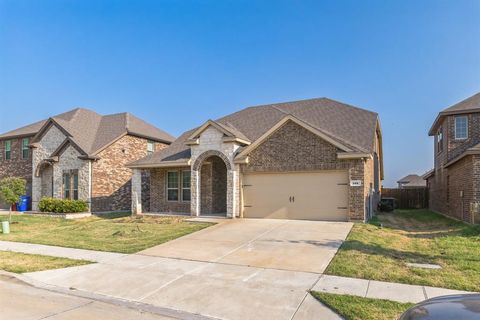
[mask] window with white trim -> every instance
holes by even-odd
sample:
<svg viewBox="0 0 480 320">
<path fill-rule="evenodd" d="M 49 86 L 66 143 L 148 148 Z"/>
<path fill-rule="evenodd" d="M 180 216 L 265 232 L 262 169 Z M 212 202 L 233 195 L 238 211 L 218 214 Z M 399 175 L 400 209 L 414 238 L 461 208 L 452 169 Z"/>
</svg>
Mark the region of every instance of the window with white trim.
<svg viewBox="0 0 480 320">
<path fill-rule="evenodd" d="M 437 152 L 441 152 L 443 149 L 443 135 L 442 128 L 441 126 L 437 132 Z"/>
<path fill-rule="evenodd" d="M 170 201 L 178 201 L 179 199 L 179 172 L 177 171 L 168 171 L 167 174 L 167 200 Z"/>
<path fill-rule="evenodd" d="M 62 183 L 63 193 L 63 198 L 65 199 L 74 200 L 78 200 L 78 186 L 79 182 L 78 177 L 78 170 L 64 170 L 63 173 L 63 179 Z"/>
<path fill-rule="evenodd" d="M 466 116 L 458 116 L 456 117 L 455 118 L 455 139 L 467 139 L 468 137 L 468 117 Z"/>
<path fill-rule="evenodd" d="M 23 138 L 22 141 L 22 159 L 28 159 L 29 157 L 29 151 L 30 153 L 29 146 L 29 138 Z"/>
<path fill-rule="evenodd" d="M 191 199 L 191 171 L 189 170 L 185 170 L 183 171 L 182 172 L 182 201 L 190 201 Z"/>
<path fill-rule="evenodd" d="M 155 142 L 151 141 L 147 141 L 147 153 L 149 153 L 149 154 L 154 152 L 155 150 Z"/>
<path fill-rule="evenodd" d="M 11 140 L 6 140 L 4 144 L 5 148 L 5 160 L 10 160 L 11 158 Z"/>
</svg>

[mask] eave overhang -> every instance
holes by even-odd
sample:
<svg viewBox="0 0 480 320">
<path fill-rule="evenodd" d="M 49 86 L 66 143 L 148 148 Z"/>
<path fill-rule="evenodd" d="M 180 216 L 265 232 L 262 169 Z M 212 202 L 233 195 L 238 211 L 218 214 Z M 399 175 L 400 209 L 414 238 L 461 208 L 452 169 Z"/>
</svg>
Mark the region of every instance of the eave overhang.
<svg viewBox="0 0 480 320">
<path fill-rule="evenodd" d="M 163 161 L 158 163 L 150 164 L 127 164 L 126 167 L 133 169 L 139 169 L 158 168 L 162 168 L 183 167 L 188 167 L 192 164 L 190 159 L 189 160 L 175 161 Z"/>
</svg>

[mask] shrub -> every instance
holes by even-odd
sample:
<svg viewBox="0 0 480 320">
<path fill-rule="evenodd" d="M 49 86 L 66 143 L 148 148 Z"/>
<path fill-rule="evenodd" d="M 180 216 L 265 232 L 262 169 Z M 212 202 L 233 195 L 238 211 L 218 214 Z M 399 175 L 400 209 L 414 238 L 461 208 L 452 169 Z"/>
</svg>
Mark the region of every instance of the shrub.
<svg viewBox="0 0 480 320">
<path fill-rule="evenodd" d="M 40 200 L 39 205 L 39 210 L 42 212 L 65 213 L 73 213 L 84 212 L 88 211 L 88 206 L 86 201 L 82 200 L 70 200 L 45 197 Z"/>
</svg>

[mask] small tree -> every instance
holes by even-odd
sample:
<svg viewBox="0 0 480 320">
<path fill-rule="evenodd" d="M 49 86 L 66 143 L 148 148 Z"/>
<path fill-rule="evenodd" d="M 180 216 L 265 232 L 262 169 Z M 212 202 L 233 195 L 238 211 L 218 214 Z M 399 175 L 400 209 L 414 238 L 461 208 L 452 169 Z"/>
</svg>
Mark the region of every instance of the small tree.
<svg viewBox="0 0 480 320">
<path fill-rule="evenodd" d="M 0 180 L 0 196 L 10 205 L 9 212 L 9 223 L 11 223 L 11 206 L 16 203 L 20 202 L 20 197 L 26 193 L 26 180 L 22 178 L 14 177 L 4 178 L 4 179 Z"/>
</svg>

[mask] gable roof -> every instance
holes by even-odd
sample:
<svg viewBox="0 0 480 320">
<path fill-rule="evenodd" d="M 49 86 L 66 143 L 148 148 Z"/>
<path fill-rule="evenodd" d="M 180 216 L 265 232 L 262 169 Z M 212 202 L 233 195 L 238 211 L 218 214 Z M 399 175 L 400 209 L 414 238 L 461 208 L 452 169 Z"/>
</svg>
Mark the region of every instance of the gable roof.
<svg viewBox="0 0 480 320">
<path fill-rule="evenodd" d="M 453 105 L 441 111 L 437 116 L 429 131 L 429 136 L 435 135 L 438 128 L 441 122 L 445 116 L 450 115 L 469 113 L 476 112 L 480 112 L 480 92 L 465 99 L 460 102 Z"/>
<path fill-rule="evenodd" d="M 426 182 L 423 177 L 416 174 L 410 174 L 406 176 L 397 181 L 397 183 L 407 186 L 425 186 L 426 184 Z"/>
<path fill-rule="evenodd" d="M 167 143 L 171 143 L 174 139 L 174 137 L 163 131 L 151 125 L 129 113 L 121 113 L 102 116 L 93 111 L 82 108 L 77 108 L 34 124 L 8 132 L 0 136 L 4 138 L 18 136 L 18 134 L 27 132 L 31 135 L 35 135 L 32 142 L 38 141 L 50 126 L 55 125 L 59 127 L 69 138 L 72 142 L 82 150 L 86 155 L 93 156 L 118 139 L 127 134 L 138 136 L 156 141 Z"/>
<path fill-rule="evenodd" d="M 311 99 L 250 107 L 218 119 L 214 122 L 233 128 L 249 141 L 253 142 L 260 138 L 271 129 L 285 118 L 292 117 L 321 132 L 326 136 L 340 144 L 347 147 L 354 152 L 373 154 L 375 137 L 378 121 L 378 113 L 362 109 L 326 98 Z M 187 161 L 190 157 L 190 148 L 185 144 L 190 136 L 202 127 L 198 127 L 184 133 L 167 148 L 149 155 L 130 164 L 130 166 L 146 166 L 167 161 Z"/>
<path fill-rule="evenodd" d="M 223 123 L 213 120 L 209 120 L 206 122 L 192 133 L 188 138 L 188 140 L 193 140 L 198 138 L 202 132 L 208 128 L 208 127 L 212 126 L 226 135 L 233 138 L 239 139 L 243 141 L 248 145 L 251 141 L 240 131 L 234 127 L 231 123 Z"/>
</svg>

